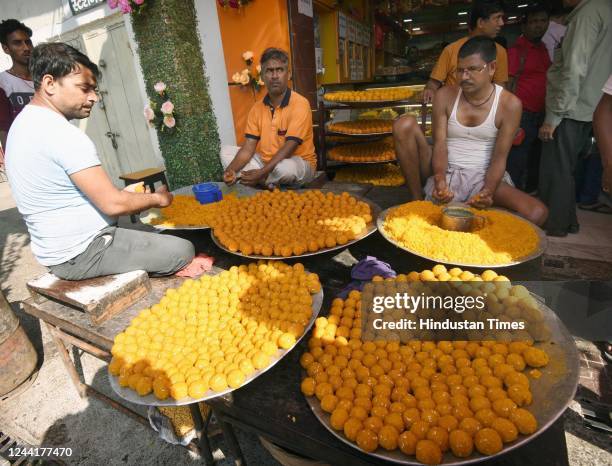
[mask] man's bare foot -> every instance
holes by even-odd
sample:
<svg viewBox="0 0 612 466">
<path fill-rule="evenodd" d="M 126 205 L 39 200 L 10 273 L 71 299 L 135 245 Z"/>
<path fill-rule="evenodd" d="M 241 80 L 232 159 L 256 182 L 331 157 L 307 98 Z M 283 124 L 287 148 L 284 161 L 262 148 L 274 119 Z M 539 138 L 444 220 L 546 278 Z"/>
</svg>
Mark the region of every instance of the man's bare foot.
<svg viewBox="0 0 612 466">
<path fill-rule="evenodd" d="M 185 267 L 176 273 L 175 275 L 181 277 L 192 278 L 196 278 L 200 276 L 211 269 L 214 262 L 214 258 L 206 255 L 207 254 L 200 253 L 192 259 L 192 261 Z"/>
</svg>

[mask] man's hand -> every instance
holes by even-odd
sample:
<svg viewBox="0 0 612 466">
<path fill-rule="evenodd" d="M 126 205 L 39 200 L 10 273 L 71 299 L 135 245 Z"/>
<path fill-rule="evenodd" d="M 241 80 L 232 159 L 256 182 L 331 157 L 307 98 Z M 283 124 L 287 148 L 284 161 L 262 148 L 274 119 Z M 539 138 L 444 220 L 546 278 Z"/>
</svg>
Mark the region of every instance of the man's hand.
<svg viewBox="0 0 612 466">
<path fill-rule="evenodd" d="M 480 192 L 468 200 L 467 204 L 478 209 L 482 209 L 490 207 L 493 203 L 493 196 L 491 191 L 487 188 L 483 188 Z"/>
<path fill-rule="evenodd" d="M 173 194 L 169 192 L 165 184 L 158 189 L 152 194 L 158 202 L 158 207 L 168 207 L 172 203 L 173 199 Z"/>
<path fill-rule="evenodd" d="M 137 183 L 131 184 L 127 186 L 122 190 L 124 191 L 134 193 L 150 193 L 150 189 L 149 188 L 144 186 L 144 182 L 139 182 Z"/>
<path fill-rule="evenodd" d="M 606 193 L 612 193 L 612 166 L 608 166 L 610 167 L 604 167 L 602 177 L 602 190 Z"/>
<path fill-rule="evenodd" d="M 257 170 L 242 171 L 241 183 L 248 186 L 254 187 L 264 182 L 267 176 L 267 172 L 263 169 L 255 169 Z"/>
<path fill-rule="evenodd" d="M 433 102 L 434 96 L 436 92 L 442 85 L 442 83 L 430 78 L 427 82 L 424 88 L 423 93 L 423 104 L 430 104 Z"/>
<path fill-rule="evenodd" d="M 545 142 L 552 141 L 553 139 L 553 135 L 556 128 L 552 125 L 548 123 L 544 123 L 540 128 L 539 130 L 539 134 L 538 135 L 541 140 Z"/>
<path fill-rule="evenodd" d="M 453 200 L 454 195 L 449 189 L 444 175 L 441 177 L 434 177 L 434 181 L 435 185 L 432 193 L 432 197 L 441 203 L 448 203 Z"/>
<path fill-rule="evenodd" d="M 428 87 L 425 87 L 423 91 L 423 103 L 428 104 L 432 103 L 436 90 L 433 89 Z"/>
<path fill-rule="evenodd" d="M 227 185 L 231 185 L 235 183 L 236 181 L 236 174 L 234 170 L 229 168 L 224 171 L 223 176 L 223 180 Z"/>
</svg>

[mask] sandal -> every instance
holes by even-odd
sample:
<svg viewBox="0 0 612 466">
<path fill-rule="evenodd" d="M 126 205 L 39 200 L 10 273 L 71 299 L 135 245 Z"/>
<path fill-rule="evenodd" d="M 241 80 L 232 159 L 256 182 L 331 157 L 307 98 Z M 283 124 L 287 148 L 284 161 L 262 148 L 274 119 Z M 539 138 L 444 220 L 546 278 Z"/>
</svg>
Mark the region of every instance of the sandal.
<svg viewBox="0 0 612 466">
<path fill-rule="evenodd" d="M 604 341 L 600 342 L 597 342 L 596 345 L 599 349 L 600 350 L 603 357 L 608 363 L 612 363 L 612 342 L 610 341 Z"/>
<path fill-rule="evenodd" d="M 597 202 L 592 204 L 584 204 L 578 205 L 578 208 L 582 210 L 594 212 L 596 213 L 607 214 L 609 215 L 612 214 L 612 207 L 604 203 L 600 202 Z"/>
</svg>

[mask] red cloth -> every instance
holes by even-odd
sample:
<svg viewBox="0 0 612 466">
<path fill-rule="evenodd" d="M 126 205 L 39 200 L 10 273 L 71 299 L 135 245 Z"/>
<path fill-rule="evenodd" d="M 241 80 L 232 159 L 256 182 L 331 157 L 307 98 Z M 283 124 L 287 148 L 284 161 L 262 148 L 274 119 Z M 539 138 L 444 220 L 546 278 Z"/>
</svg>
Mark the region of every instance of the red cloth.
<svg viewBox="0 0 612 466">
<path fill-rule="evenodd" d="M 207 254 L 198 254 L 192 261 L 191 263 L 181 270 L 174 275 L 181 277 L 195 278 L 212 269 L 212 266 L 214 262 L 214 258 L 206 255 Z"/>
<path fill-rule="evenodd" d="M 519 74 L 515 92 L 522 102 L 524 110 L 536 113 L 544 112 L 545 108 L 546 82 L 546 74 L 551 63 L 549 55 L 545 45 L 541 42 L 537 44 L 532 43 L 523 36 L 520 36 L 514 45 L 508 50 L 509 71 L 509 75 L 514 77 Z M 521 57 L 523 57 L 523 65 L 521 73 Z"/>
</svg>

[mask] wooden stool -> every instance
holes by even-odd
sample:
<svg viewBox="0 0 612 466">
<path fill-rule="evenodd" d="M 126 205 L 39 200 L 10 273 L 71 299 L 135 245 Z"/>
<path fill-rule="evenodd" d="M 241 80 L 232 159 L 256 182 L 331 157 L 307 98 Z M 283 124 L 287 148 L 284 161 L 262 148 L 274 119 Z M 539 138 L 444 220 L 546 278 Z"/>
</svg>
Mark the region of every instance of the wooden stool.
<svg viewBox="0 0 612 466">
<path fill-rule="evenodd" d="M 151 192 L 155 192 L 155 183 L 160 182 L 168 187 L 168 182 L 166 177 L 164 168 L 150 168 L 141 171 L 120 175 L 119 178 L 125 182 L 125 186 L 139 182 L 143 182 L 145 186 L 149 187 Z M 136 216 L 131 214 L 130 218 L 132 223 L 136 223 Z"/>
<path fill-rule="evenodd" d="M 49 298 L 66 305 L 79 308 L 88 314 L 92 324 L 97 325 L 128 308 L 151 290 L 151 285 L 147 274 L 143 269 L 125 273 L 77 281 L 63 280 L 50 273 L 48 273 L 28 282 L 27 286 L 33 299 L 37 302 L 43 302 Z"/>
</svg>

